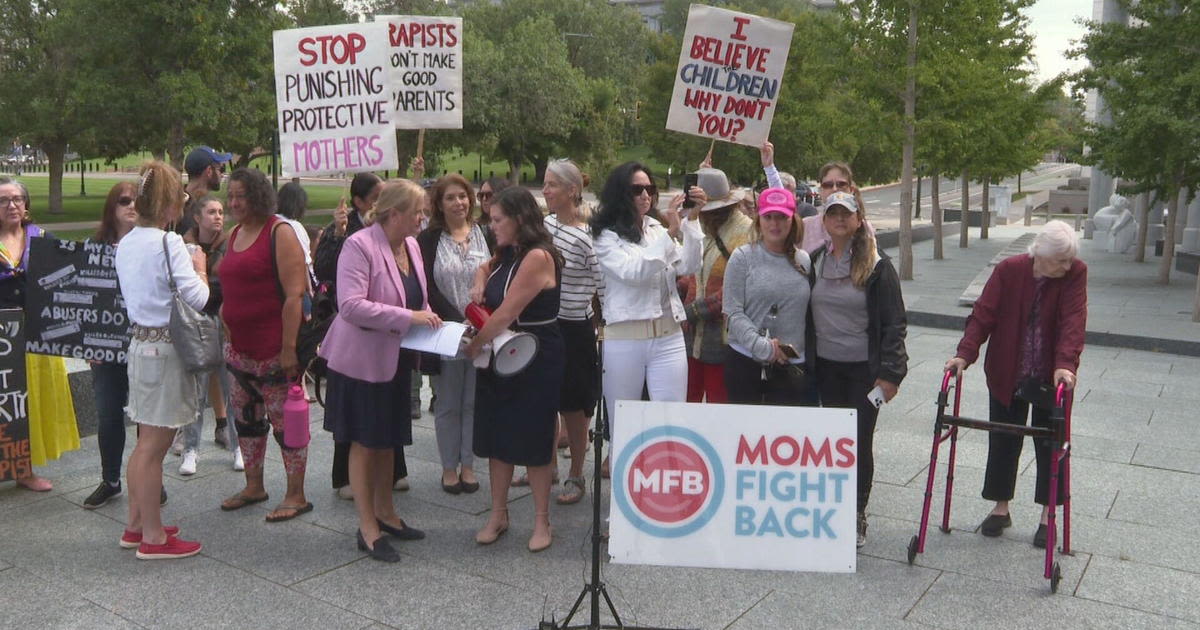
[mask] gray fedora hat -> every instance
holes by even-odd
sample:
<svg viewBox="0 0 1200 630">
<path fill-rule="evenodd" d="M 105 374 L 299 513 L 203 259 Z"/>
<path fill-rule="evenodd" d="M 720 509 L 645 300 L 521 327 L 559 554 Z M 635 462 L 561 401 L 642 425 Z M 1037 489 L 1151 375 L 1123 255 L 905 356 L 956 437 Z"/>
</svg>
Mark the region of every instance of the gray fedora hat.
<svg viewBox="0 0 1200 630">
<path fill-rule="evenodd" d="M 708 200 L 700 210 L 708 211 L 726 207 L 738 203 L 744 199 L 746 194 L 744 189 L 731 189 L 727 176 L 722 170 L 711 168 L 702 168 L 697 171 L 697 185 L 704 190 Z"/>
</svg>

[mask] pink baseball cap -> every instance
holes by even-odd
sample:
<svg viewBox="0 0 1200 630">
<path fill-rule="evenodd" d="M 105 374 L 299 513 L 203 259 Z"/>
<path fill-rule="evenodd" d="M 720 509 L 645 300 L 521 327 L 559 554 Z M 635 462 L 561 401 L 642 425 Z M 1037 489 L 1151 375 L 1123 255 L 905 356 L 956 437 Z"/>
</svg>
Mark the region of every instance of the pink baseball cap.
<svg viewBox="0 0 1200 630">
<path fill-rule="evenodd" d="M 782 213 L 789 217 L 794 216 L 796 205 L 795 199 L 793 193 L 784 188 L 768 188 L 760 193 L 758 201 L 758 214 L 761 215 L 771 212 L 777 212 Z"/>
</svg>

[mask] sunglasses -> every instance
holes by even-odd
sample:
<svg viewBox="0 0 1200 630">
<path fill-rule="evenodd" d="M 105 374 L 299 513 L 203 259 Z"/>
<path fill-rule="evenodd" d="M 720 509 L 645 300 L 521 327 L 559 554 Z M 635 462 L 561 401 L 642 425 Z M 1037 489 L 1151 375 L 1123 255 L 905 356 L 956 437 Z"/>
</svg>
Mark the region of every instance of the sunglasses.
<svg viewBox="0 0 1200 630">
<path fill-rule="evenodd" d="M 823 190 L 837 189 L 845 189 L 849 188 L 850 184 L 848 181 L 842 180 L 830 180 L 828 181 L 823 181 L 820 185 Z"/>
<path fill-rule="evenodd" d="M 489 200 L 493 197 L 493 192 L 485 192 L 481 191 L 476 194 L 478 200 L 482 202 Z"/>
<path fill-rule="evenodd" d="M 640 184 L 633 184 L 629 186 L 633 197 L 637 197 L 645 193 L 652 197 L 657 194 L 657 187 L 653 184 L 644 185 Z"/>
<path fill-rule="evenodd" d="M 118 205 L 124 206 L 133 205 L 135 201 L 133 197 L 125 196 L 121 196 L 118 200 Z"/>
</svg>

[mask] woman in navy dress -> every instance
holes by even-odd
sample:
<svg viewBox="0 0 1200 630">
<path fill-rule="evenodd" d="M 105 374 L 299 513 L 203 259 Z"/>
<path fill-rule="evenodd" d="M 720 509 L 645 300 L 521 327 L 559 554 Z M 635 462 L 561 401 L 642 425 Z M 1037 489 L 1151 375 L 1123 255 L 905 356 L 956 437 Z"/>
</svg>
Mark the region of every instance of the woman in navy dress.
<svg viewBox="0 0 1200 630">
<path fill-rule="evenodd" d="M 476 456 L 489 458 L 492 509 L 488 522 L 476 535 L 476 542 L 489 545 L 508 529 L 507 497 L 515 465 L 526 466 L 534 499 L 535 515 L 534 530 L 527 547 L 534 552 L 548 548 L 553 540 L 548 515 L 558 398 L 546 393 L 559 391 L 565 365 L 564 345 L 557 323 L 559 307 L 559 279 L 563 263 L 543 222 L 543 217 L 532 195 L 525 188 L 511 188 L 499 194 L 489 210 L 498 248 L 495 257 L 480 267 L 471 296 L 494 312 L 465 350 L 472 359 L 499 333 L 511 327 L 537 336 L 540 347 L 529 367 L 514 376 L 501 377 L 488 368 L 478 370 L 477 379 L 473 446 Z"/>
</svg>

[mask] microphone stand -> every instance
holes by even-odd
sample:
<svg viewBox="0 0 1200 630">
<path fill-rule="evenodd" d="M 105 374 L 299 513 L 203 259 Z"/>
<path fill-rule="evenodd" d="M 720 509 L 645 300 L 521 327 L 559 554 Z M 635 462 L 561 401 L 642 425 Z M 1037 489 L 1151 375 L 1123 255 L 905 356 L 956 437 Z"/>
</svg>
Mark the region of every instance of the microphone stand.
<svg viewBox="0 0 1200 630">
<path fill-rule="evenodd" d="M 599 393 L 595 415 L 597 419 L 595 428 L 590 431 L 594 453 L 592 505 L 591 560 L 590 580 L 586 582 L 568 614 L 560 624 L 553 622 L 539 624 L 539 629 L 564 630 L 673 630 L 666 628 L 624 625 L 600 576 L 602 536 L 601 497 L 602 486 L 601 465 L 603 458 L 604 435 L 608 432 L 609 422 L 603 389 L 604 355 L 603 320 L 597 336 L 598 351 L 597 389 Z M 586 624 L 569 625 L 579 610 L 585 598 L 589 598 L 590 618 Z M 601 597 L 616 624 L 602 624 L 600 616 Z"/>
</svg>

